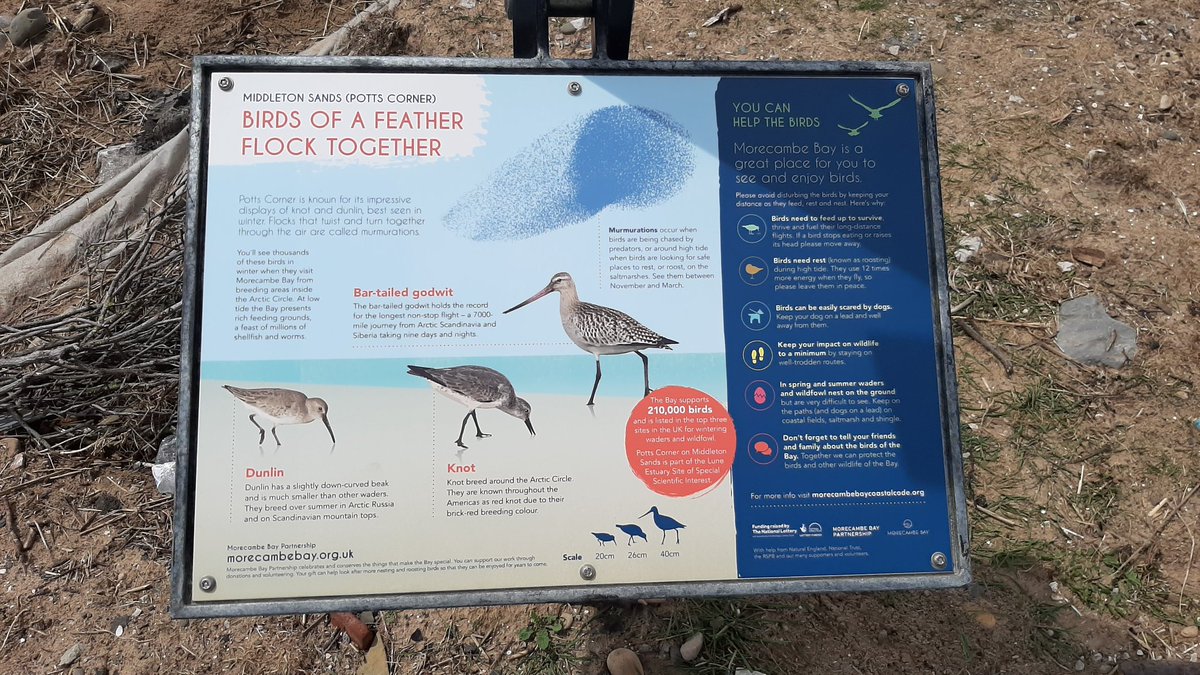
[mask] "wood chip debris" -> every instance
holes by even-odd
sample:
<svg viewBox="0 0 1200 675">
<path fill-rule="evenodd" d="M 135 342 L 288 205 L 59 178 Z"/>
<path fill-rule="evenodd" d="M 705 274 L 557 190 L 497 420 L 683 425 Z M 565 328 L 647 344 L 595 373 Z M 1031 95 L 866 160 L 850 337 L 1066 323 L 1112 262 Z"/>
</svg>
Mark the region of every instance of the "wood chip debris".
<svg viewBox="0 0 1200 675">
<path fill-rule="evenodd" d="M 732 4 L 722 9 L 705 21 L 701 26 L 707 28 L 726 21 L 731 17 L 742 9 L 742 5 L 738 4 Z"/>
</svg>

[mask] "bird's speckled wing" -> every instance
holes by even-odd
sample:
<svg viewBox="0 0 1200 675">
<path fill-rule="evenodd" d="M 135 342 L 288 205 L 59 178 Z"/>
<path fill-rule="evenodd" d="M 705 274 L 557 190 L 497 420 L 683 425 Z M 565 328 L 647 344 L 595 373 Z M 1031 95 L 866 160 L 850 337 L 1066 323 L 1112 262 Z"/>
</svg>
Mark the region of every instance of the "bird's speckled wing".
<svg viewBox="0 0 1200 675">
<path fill-rule="evenodd" d="M 303 411 L 308 397 L 299 391 L 278 388 L 246 389 L 226 385 L 222 386 L 238 399 L 248 405 L 272 414 L 276 411 L 284 411 L 297 407 Z"/>
<path fill-rule="evenodd" d="M 564 328 L 593 346 L 630 346 L 667 348 L 677 342 L 664 337 L 649 329 L 628 315 L 618 310 L 580 301 L 577 311 L 572 312 L 563 317 Z"/>
<path fill-rule="evenodd" d="M 501 401 L 514 392 L 513 386 L 506 376 L 496 370 L 480 366 L 468 365 L 442 369 L 428 368 L 416 366 L 409 366 L 409 372 L 429 380 L 481 403 Z"/>
</svg>

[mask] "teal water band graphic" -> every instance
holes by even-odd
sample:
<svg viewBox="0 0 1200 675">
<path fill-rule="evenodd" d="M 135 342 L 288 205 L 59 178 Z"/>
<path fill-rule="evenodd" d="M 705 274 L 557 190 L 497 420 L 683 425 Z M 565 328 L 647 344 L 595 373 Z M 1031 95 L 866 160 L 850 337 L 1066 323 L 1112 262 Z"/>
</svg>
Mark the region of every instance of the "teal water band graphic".
<svg viewBox="0 0 1200 675">
<path fill-rule="evenodd" d="M 207 361 L 201 364 L 201 379 L 225 382 L 269 383 L 282 386 L 325 385 L 421 389 L 430 386 L 426 381 L 408 374 L 408 364 L 416 362 L 431 368 L 446 368 L 470 364 L 488 367 L 505 374 L 520 394 L 586 395 L 588 382 L 594 377 L 595 359 L 589 353 L 576 356 L 464 357 L 365 359 L 239 361 Z M 655 353 L 655 386 L 659 388 L 670 385 L 688 386 L 722 398 L 726 388 L 724 368 L 725 358 L 723 354 L 695 354 Z M 641 395 L 643 382 L 643 364 L 634 354 L 607 358 L 605 366 L 604 383 L 600 395 L 627 397 Z"/>
</svg>

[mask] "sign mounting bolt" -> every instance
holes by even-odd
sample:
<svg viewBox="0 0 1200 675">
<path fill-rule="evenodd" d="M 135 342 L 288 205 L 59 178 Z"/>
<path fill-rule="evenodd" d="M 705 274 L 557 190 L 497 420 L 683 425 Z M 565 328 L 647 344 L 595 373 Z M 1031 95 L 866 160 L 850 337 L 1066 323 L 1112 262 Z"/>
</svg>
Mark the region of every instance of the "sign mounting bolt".
<svg viewBox="0 0 1200 675">
<path fill-rule="evenodd" d="M 573 96 L 579 96 L 582 92 L 582 86 L 578 81 L 573 81 L 568 84 L 567 90 L 569 94 Z"/>
<path fill-rule="evenodd" d="M 234 84 L 232 79 L 228 77 L 223 77 L 218 80 L 218 87 L 223 91 L 227 92 L 233 89 Z"/>
<path fill-rule="evenodd" d="M 586 581 L 590 581 L 595 579 L 597 575 L 596 569 L 591 565 L 583 565 L 579 571 L 580 577 Z"/>
<path fill-rule="evenodd" d="M 941 570 L 946 568 L 948 560 L 946 555 L 941 552 L 935 552 L 931 557 L 931 564 L 936 569 Z"/>
<path fill-rule="evenodd" d="M 199 580 L 199 587 L 202 591 L 211 593 L 216 589 L 216 580 L 211 576 L 205 576 Z"/>
<path fill-rule="evenodd" d="M 905 83 L 897 84 L 896 90 L 896 94 L 901 97 L 907 97 L 911 93 L 911 89 L 909 85 Z"/>
</svg>

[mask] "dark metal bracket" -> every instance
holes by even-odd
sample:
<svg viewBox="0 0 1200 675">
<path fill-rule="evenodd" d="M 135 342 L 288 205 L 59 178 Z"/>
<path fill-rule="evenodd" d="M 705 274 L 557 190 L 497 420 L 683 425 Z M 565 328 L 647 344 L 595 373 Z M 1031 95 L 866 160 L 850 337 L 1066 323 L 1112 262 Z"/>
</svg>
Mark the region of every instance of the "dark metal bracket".
<svg viewBox="0 0 1200 675">
<path fill-rule="evenodd" d="M 513 53 L 515 58 L 549 58 L 549 17 L 589 17 L 593 19 L 593 60 L 628 60 L 632 24 L 634 0 L 506 0 L 506 12 L 513 25 Z"/>
</svg>

